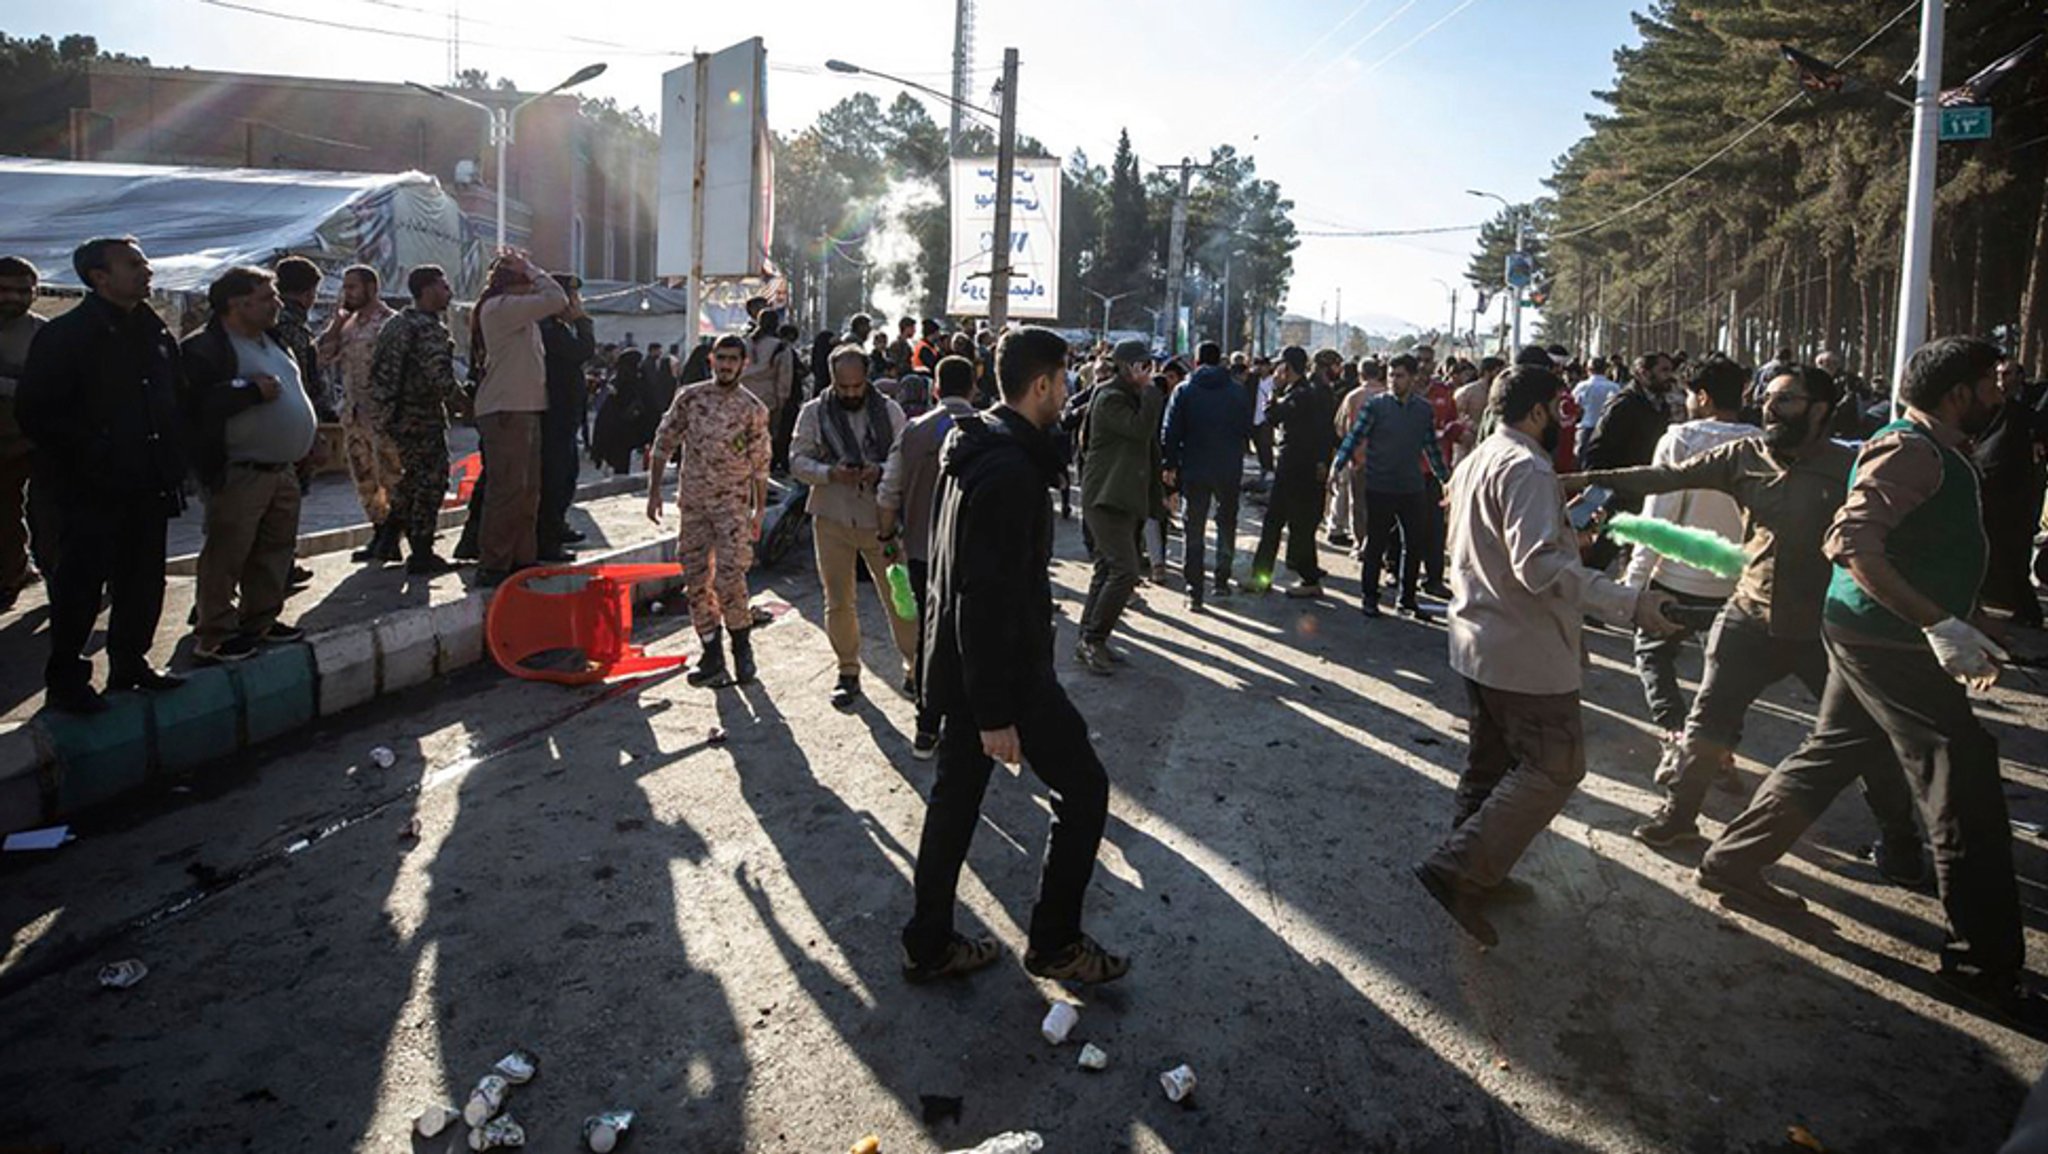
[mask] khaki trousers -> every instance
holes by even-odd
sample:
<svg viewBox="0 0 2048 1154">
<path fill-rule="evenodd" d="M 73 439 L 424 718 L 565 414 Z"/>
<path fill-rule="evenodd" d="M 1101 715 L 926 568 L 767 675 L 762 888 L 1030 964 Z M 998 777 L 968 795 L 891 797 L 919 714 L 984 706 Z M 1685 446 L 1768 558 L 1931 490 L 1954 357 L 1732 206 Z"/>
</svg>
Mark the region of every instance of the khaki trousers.
<svg viewBox="0 0 2048 1154">
<path fill-rule="evenodd" d="M 200 649 L 213 649 L 236 633 L 259 636 L 278 620 L 288 589 L 300 516 L 301 495 L 295 470 L 289 466 L 272 470 L 230 463 L 220 487 L 205 498 L 204 539 L 197 565 L 197 617 L 194 640 Z"/>
<path fill-rule="evenodd" d="M 1457 789 L 1453 832 L 1429 857 L 1426 864 L 1467 891 L 1486 891 L 1502 882 L 1536 836 L 1559 814 L 1585 774 L 1585 752 L 1579 692 L 1537 696 L 1496 689 L 1466 680 L 1471 709 L 1469 762 Z"/>
<path fill-rule="evenodd" d="M 541 443 L 542 414 L 538 412 L 497 412 L 477 417 L 487 479 L 480 544 L 479 569 L 502 574 L 536 562 L 538 554 L 537 525 L 542 473 Z"/>
<path fill-rule="evenodd" d="M 886 560 L 874 529 L 862 529 L 818 518 L 812 525 L 817 564 L 824 591 L 824 624 L 842 676 L 860 672 L 861 635 L 856 598 L 856 564 L 865 562 L 901 659 L 903 676 L 911 676 L 918 639 L 916 622 L 900 619 L 887 607 Z"/>
</svg>

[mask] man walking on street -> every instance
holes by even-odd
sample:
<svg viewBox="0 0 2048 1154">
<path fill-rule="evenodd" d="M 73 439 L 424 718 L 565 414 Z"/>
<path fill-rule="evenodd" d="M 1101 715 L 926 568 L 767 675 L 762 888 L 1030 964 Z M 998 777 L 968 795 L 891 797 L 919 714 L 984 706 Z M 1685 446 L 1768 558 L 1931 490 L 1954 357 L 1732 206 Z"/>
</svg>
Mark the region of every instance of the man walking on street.
<svg viewBox="0 0 2048 1154">
<path fill-rule="evenodd" d="M 1336 403 L 1329 386 L 1341 369 L 1341 357 L 1332 349 L 1319 350 L 1311 373 L 1306 349 L 1289 345 L 1275 374 L 1275 391 L 1266 408 L 1266 422 L 1275 428 L 1276 468 L 1250 578 L 1257 593 L 1269 590 L 1284 531 L 1287 538 L 1286 560 L 1298 583 L 1285 592 L 1291 598 L 1321 597 L 1321 570 L 1317 550 L 1316 534 L 1336 436 L 1334 427 Z"/>
<path fill-rule="evenodd" d="M 395 445 L 384 431 L 385 421 L 371 393 L 371 373 L 377 339 L 384 325 L 397 314 L 379 298 L 379 274 L 367 265 L 355 265 L 343 271 L 341 302 L 315 343 L 320 361 L 337 367 L 341 385 L 340 414 L 347 462 L 363 513 L 374 527 L 372 540 L 351 557 L 358 562 L 398 561 L 401 526 L 391 518 L 392 497 L 404 470 Z"/>
<path fill-rule="evenodd" d="M 581 537 L 567 525 L 567 512 L 574 503 L 580 464 L 577 441 L 587 405 L 586 367 L 596 354 L 594 323 L 581 306 L 579 277 L 557 273 L 552 278 L 567 298 L 566 309 L 539 322 L 545 377 L 545 408 L 541 433 L 540 496 L 536 528 L 538 560 L 562 564 L 575 560 L 569 546 Z"/>
<path fill-rule="evenodd" d="M 1450 665 L 1465 681 L 1472 712 L 1468 764 L 1457 789 L 1452 834 L 1413 869 L 1426 890 L 1473 938 L 1491 947 L 1498 939 L 1481 906 L 1499 891 L 1528 845 L 1562 809 L 1586 771 L 1581 707 L 1583 617 L 1588 614 L 1653 630 L 1671 629 L 1661 613 L 1665 595 L 1631 590 L 1580 564 L 1576 535 L 1565 515 L 1552 459 L 1563 428 L 1556 411 L 1564 397 L 1564 381 L 1548 369 L 1518 366 L 1496 383 L 1496 428 L 1452 479 L 1449 530 L 1454 596 L 1448 617 Z"/>
<path fill-rule="evenodd" d="M 1079 449 L 1084 524 L 1094 548 L 1093 575 L 1080 621 L 1076 660 L 1093 674 L 1110 675 L 1121 656 L 1110 649 L 1107 641 L 1126 608 L 1138 581 L 1139 534 L 1150 509 L 1155 442 L 1148 420 L 1143 391 L 1150 386 L 1151 353 L 1145 342 L 1136 339 L 1120 342 L 1112 352 L 1117 376 L 1096 386 L 1090 397 Z"/>
<path fill-rule="evenodd" d="M 253 655 L 259 644 L 299 641 L 303 631 L 279 621 L 294 561 L 302 496 L 296 470 L 317 438 L 317 421 L 298 359 L 275 330 L 283 306 L 272 274 L 259 268 L 236 267 L 221 275 L 209 288 L 210 322 L 183 342 L 180 355 L 187 409 L 194 417 L 193 468 L 205 492 L 205 535 L 197 566 L 197 611 L 193 656 L 202 665 L 238 661 Z"/>
<path fill-rule="evenodd" d="M 434 552 L 434 539 L 449 473 L 447 430 L 451 412 L 460 412 L 467 401 L 453 371 L 453 341 L 443 318 L 454 293 L 441 267 L 423 264 L 410 270 L 407 287 L 414 303 L 387 322 L 378 335 L 372 359 L 371 393 L 378 416 L 401 461 L 401 477 L 392 495 L 392 516 L 409 545 L 406 573 L 428 577 L 450 571 L 454 565 Z"/>
<path fill-rule="evenodd" d="M 1169 398 L 1162 433 L 1162 463 L 1169 483 L 1178 485 L 1184 501 L 1184 582 L 1190 609 L 1199 612 L 1204 608 L 1205 532 L 1212 503 L 1217 512 L 1216 557 L 1213 590 L 1217 596 L 1229 596 L 1234 562 L 1236 528 L 1246 440 L 1251 430 L 1251 407 L 1240 384 L 1220 364 L 1220 346 L 1205 341 L 1197 351 L 1197 367 L 1193 375 Z"/>
<path fill-rule="evenodd" d="M 1678 743 L 1656 775 L 1669 794 L 1654 816 L 1633 830 L 1635 838 L 1660 849 L 1699 840 L 1697 820 L 1710 784 L 1735 778 L 1732 762 L 1747 711 L 1764 690 L 1787 676 L 1797 677 L 1818 700 L 1824 695 L 1830 661 L 1822 640 L 1822 614 L 1831 573 L 1822 543 L 1846 493 L 1855 453 L 1829 439 L 1833 408 L 1842 401 L 1831 377 L 1789 362 L 1763 393 L 1764 436 L 1740 438 L 1673 464 L 1582 474 L 1563 479 L 1568 492 L 1594 483 L 1623 493 L 1649 496 L 1700 489 L 1732 497 L 1741 509 L 1746 565 L 1707 639 L 1705 670 Z M 1864 795 L 1882 834 L 1872 853 L 1881 875 L 1909 886 L 1924 880 L 1926 869 L 1908 787 L 1894 759 L 1876 757 L 1863 766 Z M 1710 383 L 1723 394 L 1736 380 L 1747 389 L 1747 374 L 1723 360 Z"/>
<path fill-rule="evenodd" d="M 1774 912 L 1801 908 L 1802 900 L 1765 880 L 1762 869 L 1782 856 L 1869 761 L 1896 755 L 1929 822 L 1938 892 L 1950 925 L 1938 975 L 1964 993 L 2010 1015 L 2027 1007 L 2020 985 L 2025 949 L 2009 822 L 1996 740 L 1975 716 L 1968 695 L 1994 685 L 2005 654 L 1981 630 L 1976 604 L 1988 554 L 1979 508 L 1979 483 L 1965 450 L 1966 440 L 1988 428 L 2004 400 L 1995 377 L 1999 350 L 1981 339 L 1948 337 L 1921 346 L 1908 361 L 1902 393 L 1907 410 L 1864 445 L 1851 476 L 1849 494 L 1827 535 L 1825 550 L 1834 565 L 1823 617 L 1831 672 L 1813 731 L 1799 749 L 1777 766 L 1747 810 L 1726 828 L 1699 865 L 1698 881 L 1706 889 Z"/>
<path fill-rule="evenodd" d="M 109 708 L 90 683 L 91 666 L 82 655 L 105 597 L 110 603 L 106 645 L 110 668 L 108 688 L 169 689 L 184 681 L 147 663 L 163 601 L 167 519 L 183 512 L 184 422 L 178 399 L 178 345 L 148 303 L 151 266 L 133 237 L 90 239 L 73 251 L 73 270 L 89 291 L 79 304 L 44 327 L 29 348 L 16 398 L 16 419 L 35 449 L 34 484 L 57 524 L 56 571 L 49 579 L 49 657 L 45 672 L 46 704 L 65 713 L 92 714 Z"/>
<path fill-rule="evenodd" d="M 1386 367 L 1390 390 L 1365 402 L 1337 450 L 1335 469 L 1360 471 L 1364 477 L 1367 534 L 1361 574 L 1362 610 L 1366 618 L 1380 617 L 1380 583 L 1392 534 L 1398 525 L 1401 536 L 1402 559 L 1398 603 L 1401 611 L 1420 620 L 1430 619 L 1416 600 L 1426 538 L 1424 511 L 1426 492 L 1420 461 L 1440 485 L 1449 479 L 1435 428 L 1433 407 L 1417 392 L 1419 364 L 1415 357 L 1404 354 L 1394 357 Z"/>
<path fill-rule="evenodd" d="M 771 470 L 787 473 L 790 436 L 783 418 L 785 407 L 794 403 L 795 378 L 795 351 L 779 336 L 781 312 L 769 307 L 766 298 L 750 299 L 747 307 L 753 323 L 746 338 L 747 350 L 746 365 L 740 383 L 768 412 L 771 432 Z"/>
<path fill-rule="evenodd" d="M 933 602 L 923 640 L 926 650 L 923 704 L 944 718 L 938 761 L 915 866 L 915 910 L 901 936 L 903 973 L 914 984 L 963 975 L 996 963 L 1001 951 L 994 939 L 966 937 L 952 928 L 958 878 L 980 816 L 980 806 L 995 762 L 1026 765 L 1050 790 L 1052 822 L 1038 896 L 1029 921 L 1025 969 L 1037 977 L 1092 984 L 1121 978 L 1129 969 L 1129 960 L 1109 953 L 1081 930 L 1082 906 L 1106 820 L 1108 782 L 1083 720 L 1057 682 L 1051 661 L 1053 604 L 1049 575 L 1053 521 L 1048 488 L 1059 467 L 1048 430 L 1059 417 L 1065 394 L 1067 344 L 1050 330 L 1028 327 L 1005 334 L 995 355 L 1002 402 L 987 413 L 965 413 L 943 449 L 931 572 Z"/>
<path fill-rule="evenodd" d="M 974 410 L 969 398 L 974 388 L 974 365 L 964 358 L 948 356 L 937 367 L 939 406 L 910 421 L 889 454 L 878 493 L 883 541 L 899 543 L 918 606 L 920 637 L 928 619 L 929 601 L 928 583 L 932 520 L 938 487 L 940 451 L 948 433 Z M 921 696 L 918 708 L 912 752 L 916 760 L 929 760 L 938 748 L 940 716 L 926 707 Z M 916 656 L 920 684 L 925 655 L 921 645 Z"/>
<path fill-rule="evenodd" d="M 865 564 L 891 629 L 906 690 L 915 684 L 916 623 L 899 618 L 887 604 L 886 566 L 877 491 L 887 457 L 905 423 L 900 407 L 868 384 L 866 351 L 858 344 L 846 343 L 831 353 L 832 388 L 801 408 L 791 448 L 792 474 L 810 488 L 806 507 L 812 518 L 816 560 L 824 593 L 825 627 L 837 661 L 839 675 L 830 700 L 834 708 L 850 709 L 860 697 L 861 637 L 857 600 L 856 565 Z"/>
<path fill-rule="evenodd" d="M 702 658 L 685 679 L 692 685 L 715 686 L 753 681 L 757 671 L 749 633 L 752 625 L 746 579 L 765 508 L 771 437 L 767 409 L 740 384 L 748 354 L 745 340 L 729 333 L 714 343 L 711 356 L 713 379 L 681 388 L 658 427 L 650 460 L 647 517 L 660 524 L 663 474 L 669 459 L 680 448 L 682 462 L 678 472 L 678 560 L 683 569 L 692 621 L 703 647 Z M 720 626 L 731 639 L 732 663 L 729 679 Z"/>
<path fill-rule="evenodd" d="M 30 564 L 32 540 L 38 565 L 50 565 L 43 555 L 50 545 L 47 527 L 30 523 L 32 445 L 23 434 L 15 416 L 16 396 L 30 344 L 46 322 L 30 312 L 40 272 L 24 258 L 0 256 L 0 612 L 12 607 L 21 592 L 36 576 Z"/>
</svg>

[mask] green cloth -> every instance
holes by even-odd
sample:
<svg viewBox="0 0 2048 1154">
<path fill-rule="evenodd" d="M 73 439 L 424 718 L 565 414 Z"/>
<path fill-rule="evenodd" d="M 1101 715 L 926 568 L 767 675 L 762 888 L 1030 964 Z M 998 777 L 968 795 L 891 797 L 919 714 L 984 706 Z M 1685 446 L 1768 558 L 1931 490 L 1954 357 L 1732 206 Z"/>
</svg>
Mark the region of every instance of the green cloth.
<svg viewBox="0 0 2048 1154">
<path fill-rule="evenodd" d="M 1978 477 L 1968 458 L 1942 446 L 1918 424 L 1899 419 L 1876 431 L 1871 440 L 1900 432 L 1925 438 L 1940 451 L 1943 477 L 1936 491 L 1903 518 L 1885 540 L 1886 557 L 1915 588 L 1957 619 L 1967 619 L 1973 613 L 1988 561 L 1988 542 L 1983 528 Z M 1837 567 L 1832 575 L 1824 612 L 1825 621 L 1861 636 L 1885 641 L 1920 642 L 1921 628 L 1887 609 L 1858 584 L 1846 567 Z M 1860 460 L 1849 481 L 1852 491 L 1861 467 Z"/>
</svg>

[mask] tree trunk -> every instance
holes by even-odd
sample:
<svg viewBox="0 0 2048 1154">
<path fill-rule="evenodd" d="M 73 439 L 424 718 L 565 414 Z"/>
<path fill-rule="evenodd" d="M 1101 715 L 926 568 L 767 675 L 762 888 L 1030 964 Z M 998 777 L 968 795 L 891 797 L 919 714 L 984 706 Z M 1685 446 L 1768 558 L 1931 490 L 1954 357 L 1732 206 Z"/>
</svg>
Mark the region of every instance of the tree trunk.
<svg viewBox="0 0 2048 1154">
<path fill-rule="evenodd" d="M 2019 320 L 2020 332 L 2019 344 L 2021 353 L 2029 370 L 2037 373 L 2042 370 L 2044 355 L 2048 355 L 2048 185 L 2042 185 L 2043 192 L 2037 212 L 2033 238 L 2021 299 Z"/>
</svg>

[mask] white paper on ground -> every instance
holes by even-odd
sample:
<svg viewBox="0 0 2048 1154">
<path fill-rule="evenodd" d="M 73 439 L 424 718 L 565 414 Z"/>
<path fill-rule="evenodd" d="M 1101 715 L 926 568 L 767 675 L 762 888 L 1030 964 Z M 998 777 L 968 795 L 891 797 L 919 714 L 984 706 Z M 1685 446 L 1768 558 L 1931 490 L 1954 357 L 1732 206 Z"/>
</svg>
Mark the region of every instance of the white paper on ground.
<svg viewBox="0 0 2048 1154">
<path fill-rule="evenodd" d="M 9 852 L 56 849 L 71 838 L 68 824 L 40 829 L 21 831 L 6 836 L 4 843 L 0 843 L 0 851 Z"/>
</svg>

